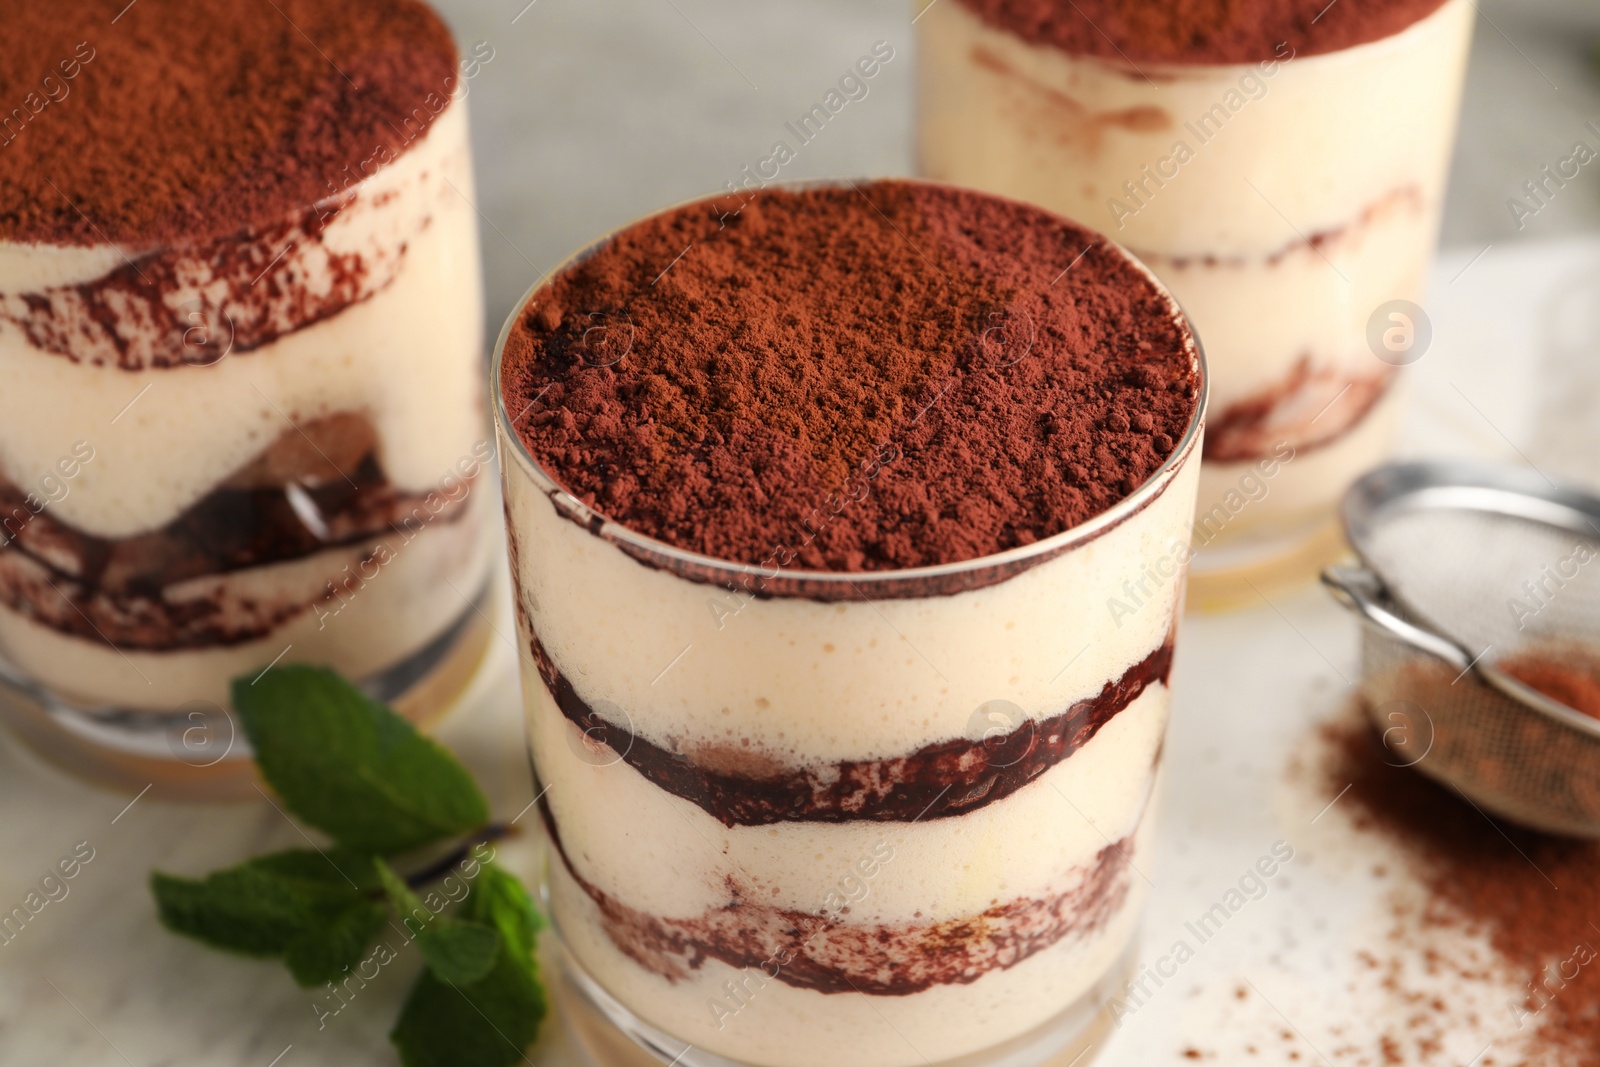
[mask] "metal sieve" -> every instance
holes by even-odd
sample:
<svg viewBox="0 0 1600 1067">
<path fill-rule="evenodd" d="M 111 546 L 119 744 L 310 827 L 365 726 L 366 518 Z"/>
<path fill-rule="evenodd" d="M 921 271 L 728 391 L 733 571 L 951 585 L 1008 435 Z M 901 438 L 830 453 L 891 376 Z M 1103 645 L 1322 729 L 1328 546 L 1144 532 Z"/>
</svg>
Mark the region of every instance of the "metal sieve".
<svg viewBox="0 0 1600 1067">
<path fill-rule="evenodd" d="M 1329 567 L 1322 579 L 1344 605 L 1362 619 L 1362 689 L 1369 715 L 1397 765 L 1410 766 L 1455 788 L 1480 808 L 1534 829 L 1575 836 L 1600 837 L 1600 722 L 1524 684 L 1499 668 L 1509 659 L 1529 654 L 1578 668 L 1600 666 L 1600 498 L 1553 486 L 1535 471 L 1475 463 L 1436 462 L 1385 465 L 1354 484 L 1343 502 L 1344 529 L 1361 565 Z"/>
</svg>

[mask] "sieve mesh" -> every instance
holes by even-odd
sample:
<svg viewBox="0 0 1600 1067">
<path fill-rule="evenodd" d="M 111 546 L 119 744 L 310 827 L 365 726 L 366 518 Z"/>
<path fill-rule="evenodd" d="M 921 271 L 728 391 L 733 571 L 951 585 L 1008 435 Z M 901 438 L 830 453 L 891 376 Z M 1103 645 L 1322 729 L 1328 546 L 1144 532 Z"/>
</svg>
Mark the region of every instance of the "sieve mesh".
<svg viewBox="0 0 1600 1067">
<path fill-rule="evenodd" d="M 1375 517 L 1359 551 L 1412 619 L 1455 640 L 1473 656 L 1492 663 L 1540 646 L 1600 637 L 1600 539 L 1524 517 L 1462 508 L 1391 508 Z"/>
<path fill-rule="evenodd" d="M 1362 647 L 1362 688 L 1369 714 L 1398 764 L 1408 765 L 1454 787 L 1485 811 L 1549 832 L 1600 838 L 1600 722 L 1537 696 L 1518 696 L 1492 684 L 1495 664 L 1534 651 L 1576 666 L 1575 659 L 1600 662 L 1600 501 L 1536 484 L 1524 474 L 1455 466 L 1408 465 L 1381 469 L 1357 484 L 1345 506 L 1347 534 L 1370 572 L 1335 570 L 1327 579 L 1365 619 Z M 1407 623 L 1458 646 L 1459 653 L 1436 640 L 1418 639 Z"/>
</svg>

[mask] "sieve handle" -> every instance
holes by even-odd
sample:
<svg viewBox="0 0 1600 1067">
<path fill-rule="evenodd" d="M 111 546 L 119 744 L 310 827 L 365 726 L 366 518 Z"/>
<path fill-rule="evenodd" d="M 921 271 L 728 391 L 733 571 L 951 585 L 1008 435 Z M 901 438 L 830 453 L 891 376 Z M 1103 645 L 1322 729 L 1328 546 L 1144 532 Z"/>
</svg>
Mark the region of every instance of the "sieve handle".
<svg viewBox="0 0 1600 1067">
<path fill-rule="evenodd" d="M 1453 642 L 1404 618 L 1389 606 L 1390 597 L 1382 580 L 1376 573 L 1363 567 L 1347 565 L 1335 565 L 1324 569 L 1321 578 L 1322 582 L 1345 608 L 1389 636 L 1417 650 L 1445 661 L 1458 669 L 1466 670 L 1472 661 L 1471 657 Z"/>
</svg>

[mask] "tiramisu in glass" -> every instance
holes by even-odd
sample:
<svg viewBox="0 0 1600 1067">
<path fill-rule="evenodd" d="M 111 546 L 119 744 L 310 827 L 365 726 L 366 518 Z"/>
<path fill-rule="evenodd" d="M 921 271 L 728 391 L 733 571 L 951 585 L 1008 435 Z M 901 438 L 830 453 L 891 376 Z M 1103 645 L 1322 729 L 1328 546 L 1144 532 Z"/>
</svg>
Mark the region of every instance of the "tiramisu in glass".
<svg viewBox="0 0 1600 1067">
<path fill-rule="evenodd" d="M 548 897 L 573 984 L 628 1033 L 680 1064 L 776 1067 L 1042 1063 L 1075 1038 L 1122 975 L 1141 906 L 1168 700 L 1167 688 L 1198 470 L 1204 387 L 1199 351 L 1178 307 L 1145 269 L 1106 238 L 1031 206 L 941 185 L 887 181 L 769 188 L 678 207 L 612 234 L 534 288 L 502 332 L 495 375 L 530 740 L 550 849 Z"/>
<path fill-rule="evenodd" d="M 29 738 L 78 768 L 130 784 L 222 791 L 248 766 L 248 751 L 221 717 L 231 679 L 282 661 L 326 663 L 423 716 L 462 685 L 483 647 L 469 603 L 486 586 L 494 495 L 482 374 L 480 282 L 463 93 L 467 68 L 438 16 L 414 0 L 223 5 L 175 0 L 105 1 L 13 11 L 0 44 L 0 103 L 25 107 L 0 121 L 0 672 L 8 717 Z"/>
<path fill-rule="evenodd" d="M 921 12 L 920 156 L 927 175 L 1029 200 L 1097 225 L 1147 263 L 1173 291 L 1205 340 L 1214 378 L 1197 520 L 1195 577 L 1291 567 L 1309 576 L 1318 542 L 1331 531 L 1332 507 L 1355 476 L 1388 454 L 1400 404 L 1395 368 L 1420 357 L 1427 327 L 1417 314 L 1436 237 L 1474 11 L 1470 0 L 1247 0 L 1168 4 L 1136 0 L 939 0 Z"/>
</svg>

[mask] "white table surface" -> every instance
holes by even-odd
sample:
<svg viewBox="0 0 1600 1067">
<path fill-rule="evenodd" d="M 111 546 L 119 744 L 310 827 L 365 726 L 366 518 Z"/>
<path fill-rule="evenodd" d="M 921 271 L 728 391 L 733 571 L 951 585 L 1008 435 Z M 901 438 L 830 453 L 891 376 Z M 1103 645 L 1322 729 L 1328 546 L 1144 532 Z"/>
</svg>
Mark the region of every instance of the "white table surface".
<svg viewBox="0 0 1600 1067">
<path fill-rule="evenodd" d="M 1115 1067 L 1178 1062 L 1188 1048 L 1231 1062 L 1302 1064 L 1372 1043 L 1399 1011 L 1354 959 L 1359 945 L 1383 940 L 1395 879 L 1371 876 L 1379 846 L 1351 835 L 1338 807 L 1312 824 L 1325 799 L 1285 773 L 1317 722 L 1338 711 L 1356 674 L 1355 626 L 1318 591 L 1311 588 L 1232 615 L 1188 619 L 1179 646 L 1167 782 L 1144 945 L 1153 959 L 1278 839 L 1297 850 L 1287 869 L 1115 1034 L 1098 1061 Z M 608 31 L 591 8 L 561 0 L 464 0 L 443 4 L 463 41 L 491 40 L 498 54 L 472 88 L 492 326 L 540 269 L 598 232 L 656 206 L 716 187 L 761 153 L 791 111 L 801 111 L 877 39 L 908 43 L 903 7 L 832 0 L 769 6 L 732 20 L 709 2 L 627 3 L 627 18 Z M 385 1036 L 414 973 L 415 960 L 392 967 L 320 1033 L 310 1000 L 277 964 L 237 960 L 167 934 L 158 926 L 144 881 L 151 867 L 197 875 L 265 850 L 302 845 L 300 835 L 266 804 L 192 808 L 96 791 L 58 773 L 0 735 L 0 910 L 8 910 L 78 841 L 96 849 L 65 900 L 51 904 L 0 953 L 0 1067 L 198 1065 L 236 1067 L 396 1063 Z M 1449 231 L 1468 241 L 1441 259 L 1428 305 L 1437 335 L 1417 374 L 1406 452 L 1497 457 L 1600 486 L 1600 423 L 1591 414 L 1600 407 L 1600 240 L 1504 243 L 1490 218 L 1504 206 L 1486 199 L 1479 207 L 1454 205 Z M 794 176 L 893 173 L 909 170 L 910 49 L 794 164 Z M 503 819 L 517 814 L 531 797 L 516 710 L 513 650 L 496 641 L 496 658 L 475 698 L 439 731 L 482 779 Z M 1488 1042 L 1507 1043 L 1511 1023 L 1489 989 L 1481 1028 L 1460 1027 L 1440 1063 L 1464 1064 Z M 569 1067 L 579 1062 L 558 1023 L 529 1057 L 538 1067 Z M 1527 122 L 1561 122 L 1582 97 L 1569 80 L 1560 114 L 1529 112 Z M 529 844 L 504 849 L 511 866 L 530 876 L 538 860 Z M 1600 216 L 1574 187 L 1569 216 L 1587 225 Z M 1535 74 L 1490 66 L 1507 85 L 1533 83 Z M 1480 25 L 1480 49 L 1508 50 Z M 1519 49 L 1551 68 L 1531 37 Z"/>
</svg>

